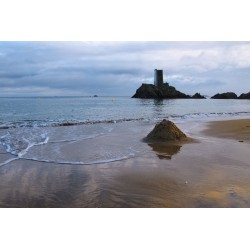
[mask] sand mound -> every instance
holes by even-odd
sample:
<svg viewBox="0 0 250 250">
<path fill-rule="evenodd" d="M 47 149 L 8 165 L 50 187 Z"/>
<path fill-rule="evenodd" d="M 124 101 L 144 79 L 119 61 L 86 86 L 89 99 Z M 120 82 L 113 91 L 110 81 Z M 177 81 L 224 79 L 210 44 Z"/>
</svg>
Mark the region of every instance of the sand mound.
<svg viewBox="0 0 250 250">
<path fill-rule="evenodd" d="M 157 124 L 156 125 L 154 129 L 149 133 L 145 139 L 145 141 L 149 142 L 160 141 L 162 142 L 167 141 L 178 141 L 187 140 L 187 136 L 172 122 L 164 119 L 164 120 Z"/>
</svg>

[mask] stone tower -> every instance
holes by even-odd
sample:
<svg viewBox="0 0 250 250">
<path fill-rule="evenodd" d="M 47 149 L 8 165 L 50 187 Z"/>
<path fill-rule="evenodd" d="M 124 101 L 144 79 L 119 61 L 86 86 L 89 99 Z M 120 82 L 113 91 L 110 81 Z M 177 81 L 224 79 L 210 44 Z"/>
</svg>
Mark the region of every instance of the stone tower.
<svg viewBox="0 0 250 250">
<path fill-rule="evenodd" d="M 159 86 L 159 85 L 163 84 L 163 70 L 159 70 L 155 69 L 154 72 L 154 84 L 155 86 Z"/>
</svg>

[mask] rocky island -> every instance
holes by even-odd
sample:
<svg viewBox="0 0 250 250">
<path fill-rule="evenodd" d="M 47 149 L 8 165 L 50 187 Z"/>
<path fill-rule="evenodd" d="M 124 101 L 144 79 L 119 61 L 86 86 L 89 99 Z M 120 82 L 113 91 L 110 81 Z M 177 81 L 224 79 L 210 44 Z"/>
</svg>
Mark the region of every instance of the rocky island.
<svg viewBox="0 0 250 250">
<path fill-rule="evenodd" d="M 196 93 L 192 96 L 186 94 L 179 91 L 174 87 L 169 85 L 169 83 L 163 81 L 163 70 L 154 69 L 154 84 L 144 83 L 137 89 L 135 94 L 131 97 L 133 98 L 150 99 L 173 99 L 178 98 L 201 99 L 205 99 L 207 98 L 199 93 Z M 218 93 L 211 97 L 211 99 L 250 99 L 250 92 L 246 93 L 242 93 L 239 97 L 233 92 L 227 92 L 223 93 Z"/>
<path fill-rule="evenodd" d="M 237 95 L 235 93 L 231 92 L 228 92 L 224 93 L 219 94 L 221 93 L 219 93 L 211 97 L 211 99 L 237 99 Z"/>
<path fill-rule="evenodd" d="M 238 98 L 239 99 L 250 99 L 250 92 L 246 93 L 242 93 Z"/>
<path fill-rule="evenodd" d="M 237 95 L 233 92 L 225 92 L 227 93 L 223 93 L 219 94 L 219 93 L 211 97 L 211 99 L 250 99 L 250 92 L 246 93 L 242 93 L 238 98 Z"/>
<path fill-rule="evenodd" d="M 177 90 L 172 86 L 168 86 L 170 85 L 168 83 L 164 83 L 158 86 L 152 85 L 154 84 L 149 84 L 143 83 L 140 88 L 138 88 L 136 92 L 132 98 L 142 98 L 146 99 L 155 98 L 191 98 L 190 96 L 183 93 Z"/>
<path fill-rule="evenodd" d="M 136 92 L 132 97 L 132 98 L 153 99 L 161 99 L 182 98 L 197 98 L 201 99 L 206 98 L 198 93 L 197 93 L 191 97 L 192 96 L 183 93 L 175 89 L 175 87 L 169 85 L 169 83 L 165 82 L 164 84 L 163 79 L 163 70 L 159 70 L 155 69 L 154 78 L 154 84 L 150 84 L 144 83 L 136 90 Z"/>
</svg>

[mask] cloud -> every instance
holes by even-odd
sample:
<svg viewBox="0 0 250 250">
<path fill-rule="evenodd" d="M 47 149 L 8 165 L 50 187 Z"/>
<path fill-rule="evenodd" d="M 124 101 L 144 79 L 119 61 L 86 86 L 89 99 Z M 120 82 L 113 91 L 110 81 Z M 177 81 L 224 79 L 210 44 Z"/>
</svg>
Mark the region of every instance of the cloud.
<svg viewBox="0 0 250 250">
<path fill-rule="evenodd" d="M 250 62 L 250 42 L 244 42 L 0 42 L 0 96 L 6 96 L 42 95 L 126 95 L 131 96 L 142 82 L 153 82 L 153 69 L 159 68 L 164 70 L 164 79 L 181 91 L 191 94 L 195 92 L 201 92 L 208 95 L 220 91 L 232 91 L 238 93 L 249 92 Z"/>
</svg>

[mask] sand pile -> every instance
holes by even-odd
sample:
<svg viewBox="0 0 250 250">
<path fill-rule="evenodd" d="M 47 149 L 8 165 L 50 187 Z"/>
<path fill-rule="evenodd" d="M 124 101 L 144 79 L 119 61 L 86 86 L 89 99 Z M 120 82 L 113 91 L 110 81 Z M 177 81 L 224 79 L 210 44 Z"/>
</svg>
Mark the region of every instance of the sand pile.
<svg viewBox="0 0 250 250">
<path fill-rule="evenodd" d="M 172 122 L 164 119 L 164 120 L 157 124 L 156 125 L 154 129 L 149 133 L 145 139 L 146 142 L 153 142 L 157 141 L 161 142 L 168 141 L 179 141 L 186 140 L 188 139 L 186 135 Z"/>
</svg>

